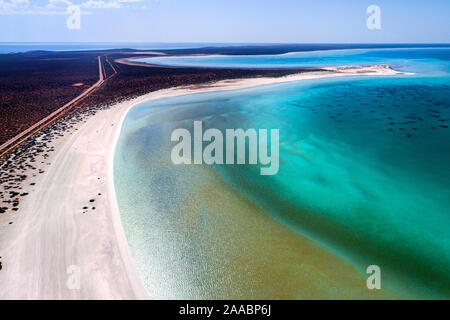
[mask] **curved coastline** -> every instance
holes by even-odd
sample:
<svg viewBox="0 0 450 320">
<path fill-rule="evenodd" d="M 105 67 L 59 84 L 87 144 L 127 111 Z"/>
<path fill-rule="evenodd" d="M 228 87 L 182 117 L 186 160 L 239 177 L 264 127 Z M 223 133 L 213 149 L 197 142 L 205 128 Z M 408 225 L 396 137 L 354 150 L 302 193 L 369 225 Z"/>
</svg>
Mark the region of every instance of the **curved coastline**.
<svg viewBox="0 0 450 320">
<path fill-rule="evenodd" d="M 23 201 L 20 213 L 14 223 L 1 237 L 0 247 L 2 255 L 3 269 L 0 275 L 0 298 L 8 299 L 148 299 L 148 294 L 145 290 L 135 267 L 122 225 L 114 184 L 113 163 L 115 147 L 127 112 L 136 105 L 144 101 L 167 97 L 212 91 L 231 90 L 308 79 L 347 76 L 401 75 L 387 66 L 360 67 L 354 66 L 348 70 L 331 69 L 320 72 L 303 73 L 277 78 L 255 78 L 235 80 L 225 80 L 213 83 L 165 89 L 154 92 L 113 105 L 109 108 L 98 110 L 95 115 L 89 115 L 73 129 L 66 132 L 61 140 L 50 143 L 56 149 L 45 162 L 45 171 L 32 180 L 37 183 L 24 190 L 30 193 Z M 71 290 L 66 283 L 70 277 L 67 270 L 71 266 L 80 267 L 81 285 L 79 289 Z M 52 248 L 43 252 L 42 248 Z"/>
<path fill-rule="evenodd" d="M 124 234 L 118 206 L 117 198 L 115 194 L 114 177 L 114 158 L 119 137 L 122 130 L 123 123 L 129 111 L 134 107 L 140 104 L 153 100 L 190 94 L 203 93 L 215 91 L 236 90 L 240 89 L 286 82 L 312 79 L 323 78 L 329 78 L 343 76 L 360 76 L 365 74 L 358 71 L 354 72 L 338 73 L 323 75 L 315 75 L 301 74 L 279 78 L 268 78 L 229 80 L 225 80 L 201 86 L 195 86 L 195 85 L 184 87 L 165 89 L 144 95 L 138 98 L 128 101 L 126 106 L 121 111 L 122 115 L 119 123 L 116 129 L 117 130 L 115 139 L 112 144 L 112 151 L 110 155 L 109 182 L 109 186 L 114 194 L 113 200 L 116 202 L 114 206 L 115 214 L 118 220 L 117 223 L 122 229 L 120 233 Z M 398 72 L 385 65 L 381 65 L 381 70 L 379 65 L 375 65 L 376 75 L 396 75 L 405 73 Z M 131 260 L 127 262 L 136 272 L 136 268 L 133 260 L 131 256 L 130 249 L 125 239 L 123 239 L 124 245 L 127 246 L 126 251 L 126 255 Z M 374 69 L 369 68 L 366 75 L 373 75 Z M 356 66 L 343 66 L 351 68 L 367 68 L 366 66 L 362 67 Z M 308 240 L 303 240 L 306 247 L 310 246 Z M 391 292 L 384 297 L 393 297 Z M 335 257 L 336 261 L 341 260 L 337 257 Z M 315 248 L 320 251 L 324 249 Z M 344 266 L 347 263 L 342 262 Z M 356 269 L 354 272 L 357 273 Z"/>
</svg>

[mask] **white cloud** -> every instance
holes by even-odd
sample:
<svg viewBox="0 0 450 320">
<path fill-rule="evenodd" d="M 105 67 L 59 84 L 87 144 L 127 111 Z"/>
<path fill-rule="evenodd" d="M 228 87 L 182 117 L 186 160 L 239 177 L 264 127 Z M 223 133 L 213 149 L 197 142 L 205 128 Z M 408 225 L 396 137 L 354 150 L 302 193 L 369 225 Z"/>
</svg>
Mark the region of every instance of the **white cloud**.
<svg viewBox="0 0 450 320">
<path fill-rule="evenodd" d="M 25 10 L 29 8 L 29 0 L 0 0 L 0 10 L 9 12 L 13 12 L 19 10 Z"/>
<path fill-rule="evenodd" d="M 81 4 L 81 7 L 86 8 L 98 9 L 113 8 L 121 8 L 121 3 L 118 2 L 113 0 L 109 1 L 97 0 L 89 0 Z"/>
<path fill-rule="evenodd" d="M 66 11 L 67 7 L 73 5 L 77 5 L 85 9 L 109 9 L 132 8 L 142 8 L 142 6 L 138 7 L 138 4 L 147 0 L 71 0 L 73 1 L 65 0 L 0 0 L 0 15 L 50 15 L 67 14 Z M 83 11 L 82 14 L 89 14 L 90 12 Z M 29 4 L 34 1 L 33 5 Z"/>
<path fill-rule="evenodd" d="M 48 2 L 46 6 L 47 9 L 56 9 L 54 10 L 60 9 L 64 9 L 68 6 L 72 5 L 72 2 L 71 2 L 67 0 L 48 0 Z"/>
</svg>

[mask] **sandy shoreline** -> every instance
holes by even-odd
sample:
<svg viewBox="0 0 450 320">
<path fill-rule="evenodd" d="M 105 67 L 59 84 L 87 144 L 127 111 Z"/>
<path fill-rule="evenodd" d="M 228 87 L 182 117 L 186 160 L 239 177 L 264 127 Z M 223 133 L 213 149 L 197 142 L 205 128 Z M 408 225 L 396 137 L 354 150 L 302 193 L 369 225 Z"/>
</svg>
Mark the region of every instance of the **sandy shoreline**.
<svg viewBox="0 0 450 320">
<path fill-rule="evenodd" d="M 122 226 L 113 183 L 113 160 L 114 150 L 122 123 L 128 111 L 137 104 L 149 100 L 186 94 L 223 90 L 230 90 L 307 79 L 344 76 L 377 75 L 392 75 L 401 74 L 384 65 L 327 67 L 323 72 L 302 73 L 278 78 L 257 78 L 221 81 L 213 83 L 160 90 L 114 105 L 107 109 L 100 110 L 88 118 L 55 144 L 55 152 L 43 162 L 46 171 L 32 181 L 37 184 L 24 189 L 30 194 L 21 201 L 21 208 L 14 217 L 14 225 L 7 224 L 11 217 L 9 212 L 0 216 L 0 254 L 3 267 L 0 271 L 0 299 L 144 299 L 149 298 L 135 269 Z M 80 271 L 79 289 L 66 284 L 75 278 L 67 272 L 71 266 Z"/>
</svg>

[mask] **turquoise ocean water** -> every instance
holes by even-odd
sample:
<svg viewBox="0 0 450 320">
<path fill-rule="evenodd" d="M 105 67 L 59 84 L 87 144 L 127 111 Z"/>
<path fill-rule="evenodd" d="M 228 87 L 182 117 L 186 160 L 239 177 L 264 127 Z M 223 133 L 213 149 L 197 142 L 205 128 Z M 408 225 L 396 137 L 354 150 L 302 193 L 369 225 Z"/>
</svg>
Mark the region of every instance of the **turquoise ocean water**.
<svg viewBox="0 0 450 320">
<path fill-rule="evenodd" d="M 115 183 L 124 228 L 137 266 L 148 291 L 162 298 L 208 298 L 215 282 L 207 282 L 211 287 L 198 285 L 220 266 L 212 266 L 208 272 L 197 271 L 205 267 L 205 258 L 200 254 L 202 246 L 212 245 L 207 238 L 198 239 L 184 230 L 178 214 L 194 196 L 193 188 L 203 183 L 202 166 L 174 166 L 170 160 L 170 134 L 174 128 L 186 128 L 192 131 L 194 120 L 202 120 L 205 128 L 255 128 L 280 129 L 280 169 L 276 176 L 260 176 L 258 166 L 239 165 L 216 166 L 211 169 L 241 195 L 265 211 L 275 221 L 308 238 L 352 264 L 363 275 L 368 265 L 380 265 L 383 276 L 382 284 L 405 298 L 450 298 L 450 127 L 450 49 L 401 49 L 397 50 L 357 50 L 303 53 L 277 56 L 251 57 L 195 57 L 195 63 L 218 66 L 272 66 L 388 63 L 397 70 L 417 73 L 405 76 L 359 77 L 321 79 L 265 86 L 233 91 L 196 94 L 141 103 L 131 110 L 125 119 L 116 150 L 114 165 Z M 190 210 L 203 211 L 201 207 L 193 205 Z"/>
</svg>

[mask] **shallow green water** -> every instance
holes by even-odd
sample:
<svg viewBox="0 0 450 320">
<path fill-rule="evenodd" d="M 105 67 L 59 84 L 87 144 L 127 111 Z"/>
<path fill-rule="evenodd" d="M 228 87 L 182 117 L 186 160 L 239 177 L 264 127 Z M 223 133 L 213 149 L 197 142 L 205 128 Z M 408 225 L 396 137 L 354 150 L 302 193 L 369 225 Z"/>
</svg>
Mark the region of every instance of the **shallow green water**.
<svg viewBox="0 0 450 320">
<path fill-rule="evenodd" d="M 121 212 L 128 240 L 140 272 L 148 289 L 168 297 L 208 297 L 208 288 L 199 289 L 194 283 L 201 280 L 197 273 L 188 271 L 202 266 L 202 258 L 191 244 L 195 241 L 181 231 L 184 227 L 176 222 L 181 206 L 192 197 L 191 187 L 202 183 L 202 172 L 199 166 L 173 166 L 170 161 L 170 133 L 177 127 L 192 130 L 194 120 L 202 120 L 205 128 L 275 128 L 280 130 L 280 169 L 276 176 L 260 176 L 258 166 L 240 165 L 215 166 L 214 170 L 231 186 L 264 210 L 276 221 L 309 238 L 353 264 L 363 275 L 368 265 L 375 264 L 381 267 L 383 285 L 408 298 L 450 298 L 450 128 L 450 101 L 449 52 L 441 50 L 433 51 L 430 59 L 405 55 L 403 68 L 418 73 L 414 76 L 324 79 L 225 92 L 192 95 L 144 103 L 131 110 L 125 121 L 116 151 L 115 180 Z M 171 274 L 178 278 L 172 282 Z"/>
</svg>

